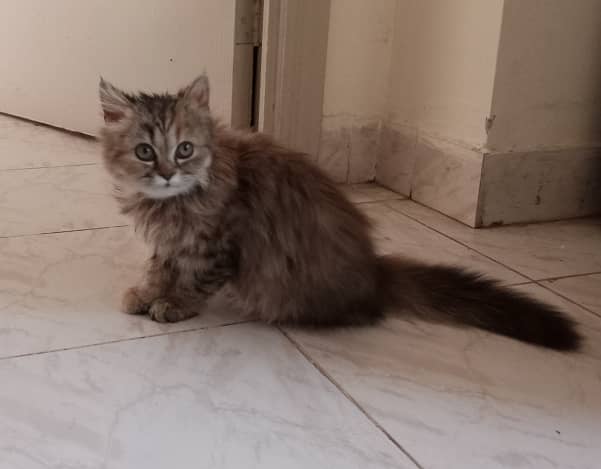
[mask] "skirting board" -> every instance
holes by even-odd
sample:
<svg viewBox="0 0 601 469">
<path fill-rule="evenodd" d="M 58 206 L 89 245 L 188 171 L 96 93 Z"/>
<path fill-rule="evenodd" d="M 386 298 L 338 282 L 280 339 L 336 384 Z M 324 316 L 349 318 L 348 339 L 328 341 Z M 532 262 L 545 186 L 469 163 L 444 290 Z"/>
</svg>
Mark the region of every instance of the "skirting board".
<svg viewBox="0 0 601 469">
<path fill-rule="evenodd" d="M 337 183 L 356 183 L 373 181 L 375 177 L 376 158 L 380 132 L 380 121 L 376 119 L 366 119 L 345 115 L 338 116 L 324 116 L 322 121 L 321 136 L 317 160 L 318 165 Z"/>
<path fill-rule="evenodd" d="M 585 216 L 601 213 L 601 148 L 575 149 L 513 153 L 485 153 L 456 143 L 419 135 L 416 130 L 399 126 L 382 126 L 376 169 L 376 180 L 385 186 L 468 225 L 474 227 L 484 227 L 496 225 L 547 221 Z"/>
<path fill-rule="evenodd" d="M 396 125 L 382 127 L 376 170 L 376 181 L 385 186 L 429 207 L 433 208 L 470 226 L 475 226 L 483 155 L 478 152 L 454 143 L 419 134 L 415 129 Z"/>
<path fill-rule="evenodd" d="M 601 213 L 601 148 L 567 149 L 555 151 L 539 151 L 518 153 L 490 154 L 484 155 L 482 180 L 480 186 L 479 208 L 476 222 L 476 226 L 546 221 L 586 216 Z"/>
</svg>

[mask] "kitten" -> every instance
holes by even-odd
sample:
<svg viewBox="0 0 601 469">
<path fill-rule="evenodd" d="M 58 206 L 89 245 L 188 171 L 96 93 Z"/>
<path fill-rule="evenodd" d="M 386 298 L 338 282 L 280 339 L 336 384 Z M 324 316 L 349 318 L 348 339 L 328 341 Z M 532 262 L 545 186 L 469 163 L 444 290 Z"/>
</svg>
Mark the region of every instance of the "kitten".
<svg viewBox="0 0 601 469">
<path fill-rule="evenodd" d="M 317 326 L 359 325 L 376 323 L 390 310 L 424 319 L 477 327 L 533 344 L 561 350 L 576 350 L 581 340 L 573 322 L 556 309 L 462 269 L 448 266 L 429 266 L 401 258 L 376 255 L 367 219 L 306 156 L 282 147 L 265 134 L 235 132 L 217 123 L 210 114 L 208 79 L 203 75 L 176 94 L 127 94 L 101 79 L 100 96 L 106 124 L 101 132 L 105 165 L 114 178 L 121 210 L 129 215 L 154 249 L 144 283 L 127 291 L 122 305 L 127 313 L 148 315 L 157 322 L 183 321 L 199 312 L 191 305 L 207 299 L 227 284 L 246 315 L 269 322 Z"/>
</svg>

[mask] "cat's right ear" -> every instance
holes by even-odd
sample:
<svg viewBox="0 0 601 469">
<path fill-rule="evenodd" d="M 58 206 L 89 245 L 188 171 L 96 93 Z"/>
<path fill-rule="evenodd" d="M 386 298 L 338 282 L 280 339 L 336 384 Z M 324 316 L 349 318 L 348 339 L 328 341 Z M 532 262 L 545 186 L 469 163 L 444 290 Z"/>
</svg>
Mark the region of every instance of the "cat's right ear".
<svg viewBox="0 0 601 469">
<path fill-rule="evenodd" d="M 124 120 L 131 112 L 131 106 L 124 93 L 105 80 L 101 76 L 99 84 L 99 90 L 100 100 L 104 117 L 105 124 L 116 124 Z"/>
<path fill-rule="evenodd" d="M 191 84 L 182 91 L 184 98 L 184 100 L 194 108 L 199 109 L 209 108 L 209 82 L 206 74 L 202 74 L 195 79 Z"/>
</svg>

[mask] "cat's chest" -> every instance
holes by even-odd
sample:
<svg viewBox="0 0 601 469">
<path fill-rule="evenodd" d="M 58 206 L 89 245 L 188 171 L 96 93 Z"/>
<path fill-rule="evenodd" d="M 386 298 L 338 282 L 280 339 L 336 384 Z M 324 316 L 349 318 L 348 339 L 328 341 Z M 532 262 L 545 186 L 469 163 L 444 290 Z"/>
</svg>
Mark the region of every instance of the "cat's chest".
<svg viewBox="0 0 601 469">
<path fill-rule="evenodd" d="M 187 283 L 195 278 L 195 273 L 201 271 L 205 270 L 208 264 L 206 260 L 207 259 L 208 243 L 203 238 L 189 236 L 181 238 L 177 240 L 172 240 L 168 243 L 156 243 L 154 250 L 155 256 L 163 265 L 169 265 L 171 270 L 176 274 L 179 282 Z"/>
<path fill-rule="evenodd" d="M 136 224 L 142 228 L 148 241 L 155 246 L 156 249 L 167 252 L 186 252 L 195 253 L 203 251 L 214 235 L 217 226 L 216 217 L 206 216 L 194 216 L 184 213 L 179 213 L 169 217 L 162 216 L 146 217 L 143 218 Z"/>
<path fill-rule="evenodd" d="M 155 253 L 162 258 L 170 258 L 174 260 L 204 257 L 210 243 L 210 238 L 207 233 L 194 231 L 191 230 L 183 233 L 160 233 L 153 241 Z"/>
</svg>

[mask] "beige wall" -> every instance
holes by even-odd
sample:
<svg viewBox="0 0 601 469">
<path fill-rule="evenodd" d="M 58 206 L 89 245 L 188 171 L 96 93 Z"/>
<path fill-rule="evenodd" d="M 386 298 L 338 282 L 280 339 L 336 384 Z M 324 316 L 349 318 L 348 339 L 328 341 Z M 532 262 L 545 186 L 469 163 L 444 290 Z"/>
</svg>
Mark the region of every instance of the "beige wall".
<svg viewBox="0 0 601 469">
<path fill-rule="evenodd" d="M 490 151 L 521 151 L 585 147 L 601 144 L 601 0 L 505 0 L 504 14 L 492 110 L 496 117 L 489 137 L 488 144 Z"/>
<path fill-rule="evenodd" d="M 387 97 L 383 91 L 388 87 L 388 72 L 390 67 L 396 0 L 331 0 L 324 102 L 324 116 L 331 116 L 345 114 L 366 117 L 383 117 L 387 111 Z"/>
<path fill-rule="evenodd" d="M 157 0 L 109 2 L 105 0 L 56 0 L 50 1 L 22 0 L 18 2 L 0 2 L 0 111 L 17 115 L 78 131 L 94 134 L 102 122 L 97 95 L 98 80 L 101 74 L 116 84 L 130 89 L 175 90 L 206 70 L 211 80 L 212 102 L 216 112 L 229 122 L 231 116 L 234 60 L 234 0 L 178 0 L 171 2 Z"/>
<path fill-rule="evenodd" d="M 392 50 L 392 68 L 390 73 L 388 102 L 391 122 L 415 128 L 422 132 L 470 146 L 480 146 L 485 143 L 486 137 L 484 122 L 490 111 L 495 71 L 496 53 L 500 34 L 503 0 L 398 0 L 395 22 L 395 35 Z"/>
<path fill-rule="evenodd" d="M 318 156 L 318 163 L 338 182 L 356 182 L 373 179 L 375 175 L 376 153 L 381 122 L 388 110 L 387 94 L 396 0 L 331 0 L 321 138 Z"/>
</svg>

